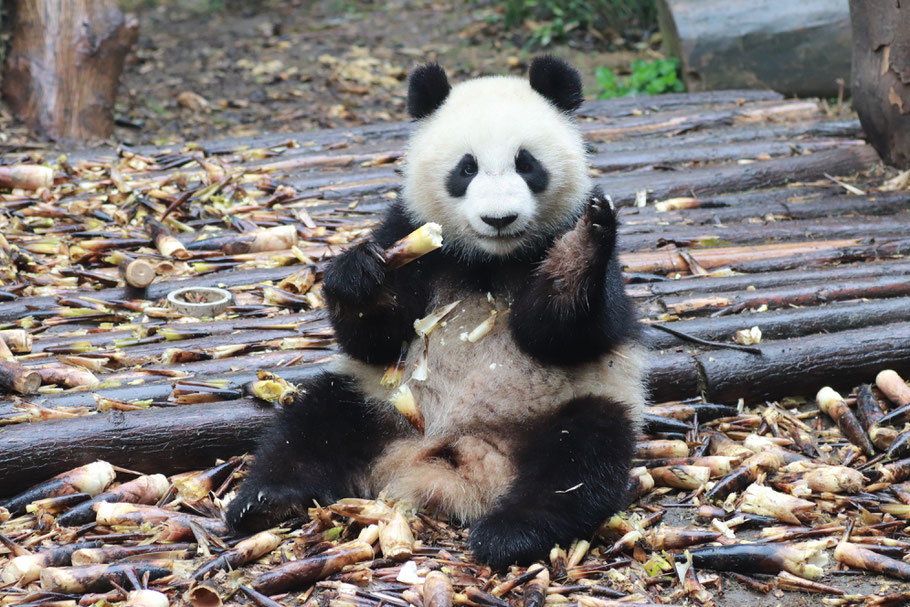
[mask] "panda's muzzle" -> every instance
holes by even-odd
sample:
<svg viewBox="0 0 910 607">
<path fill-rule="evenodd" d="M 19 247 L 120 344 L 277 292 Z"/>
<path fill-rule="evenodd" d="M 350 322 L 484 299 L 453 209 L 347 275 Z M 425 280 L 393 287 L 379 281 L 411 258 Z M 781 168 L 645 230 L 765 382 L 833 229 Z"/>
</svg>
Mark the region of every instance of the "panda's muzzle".
<svg viewBox="0 0 910 607">
<path fill-rule="evenodd" d="M 501 217 L 481 216 L 481 220 L 488 225 L 494 228 L 498 231 L 500 231 L 510 225 L 518 218 L 518 214 L 511 214 Z"/>
</svg>

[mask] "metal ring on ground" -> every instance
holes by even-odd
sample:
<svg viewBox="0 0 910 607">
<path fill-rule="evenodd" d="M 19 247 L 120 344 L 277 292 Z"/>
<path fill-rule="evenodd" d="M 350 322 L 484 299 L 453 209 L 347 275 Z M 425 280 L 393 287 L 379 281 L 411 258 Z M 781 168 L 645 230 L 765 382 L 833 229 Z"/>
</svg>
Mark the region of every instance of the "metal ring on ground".
<svg viewBox="0 0 910 607">
<path fill-rule="evenodd" d="M 167 297 L 167 301 L 172 308 L 185 315 L 196 317 L 213 317 L 225 311 L 233 302 L 233 295 L 225 289 L 205 287 L 184 287 L 170 292 Z M 190 295 L 202 301 L 197 302 L 186 301 L 186 295 Z"/>
</svg>

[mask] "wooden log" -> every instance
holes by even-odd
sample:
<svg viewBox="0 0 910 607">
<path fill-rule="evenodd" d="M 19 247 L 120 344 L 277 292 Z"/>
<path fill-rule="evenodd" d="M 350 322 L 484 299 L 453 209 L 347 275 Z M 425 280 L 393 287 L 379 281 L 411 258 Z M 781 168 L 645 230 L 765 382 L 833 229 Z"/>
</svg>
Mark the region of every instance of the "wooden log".
<svg viewBox="0 0 910 607">
<path fill-rule="evenodd" d="M 138 288 L 146 288 L 154 279 L 156 274 L 155 270 L 149 262 L 140 258 L 134 258 L 132 259 L 126 259 L 118 265 L 118 270 L 119 274 L 128 285 Z"/>
<path fill-rule="evenodd" d="M 120 76 L 127 53 L 138 37 L 138 21 L 131 15 L 124 16 L 112 0 L 17 0 L 11 23 L 12 41 L 6 60 L 2 85 L 3 95 L 10 108 L 33 129 L 52 138 L 84 140 L 93 137 L 107 137 L 113 132 L 114 122 L 113 109 Z"/>
<path fill-rule="evenodd" d="M 900 322 L 910 321 L 910 296 L 872 301 L 845 302 L 821 306 L 786 309 L 761 313 L 747 313 L 711 318 L 702 318 L 666 323 L 670 327 L 701 339 L 731 343 L 731 338 L 736 331 L 759 325 L 764 340 L 778 340 L 815 334 L 849 330 Z M 659 350 L 687 344 L 673 335 L 646 326 L 645 331 L 646 342 L 650 348 Z"/>
<path fill-rule="evenodd" d="M 96 389 L 92 391 L 72 391 L 49 395 L 38 402 L 46 407 L 95 407 L 95 395 L 106 398 L 125 401 L 139 400 L 166 401 L 173 391 L 174 378 L 163 378 L 158 381 L 150 381 L 138 385 Z M 237 392 L 236 397 L 240 399 L 243 386 L 257 379 L 256 371 L 239 371 L 239 372 L 211 375 L 196 379 L 196 381 L 224 380 L 224 385 L 218 385 L 219 390 Z M 318 364 L 281 368 L 265 369 L 293 382 L 305 380 L 321 370 Z M 8 414 L 15 411 L 8 401 L 0 401 L 0 414 Z M 185 378 L 190 382 L 194 378 Z"/>
<path fill-rule="evenodd" d="M 794 240 L 826 240 L 845 239 L 860 234 L 869 239 L 879 239 L 905 237 L 910 231 L 910 213 L 902 213 L 896 216 L 862 219 L 856 217 L 779 221 L 733 224 L 724 224 L 720 226 L 681 225 L 665 226 L 653 224 L 645 226 L 631 226 L 626 230 L 621 229 L 619 239 L 621 251 L 652 249 L 672 243 L 679 247 L 709 247 L 725 244 L 765 244 Z"/>
<path fill-rule="evenodd" d="M 41 384 L 41 375 L 36 371 L 14 362 L 0 360 L 0 387 L 7 391 L 25 395 L 33 394 L 37 391 Z"/>
<path fill-rule="evenodd" d="M 728 350 L 716 351 L 695 356 L 699 371 L 699 390 L 712 402 L 734 402 L 741 397 L 748 403 L 759 402 L 785 395 L 813 395 L 823 384 L 846 391 L 863 382 L 869 382 L 882 368 L 891 368 L 901 374 L 910 373 L 910 322 L 905 322 L 802 338 L 760 344 L 761 356 Z"/>
<path fill-rule="evenodd" d="M 706 314 L 714 311 L 728 308 L 734 311 L 753 309 L 765 306 L 769 309 L 776 309 L 790 306 L 807 306 L 860 298 L 884 298 L 910 296 L 910 281 L 906 275 L 884 276 L 832 282 L 810 282 L 789 287 L 722 292 L 714 293 L 706 297 L 701 293 L 690 296 L 674 296 L 662 298 L 660 304 L 670 314 Z"/>
<path fill-rule="evenodd" d="M 903 169 L 910 169 L 910 66 L 910 5 L 890 0 L 850 0 L 849 4 L 853 33 L 853 103 L 869 141 L 887 163 Z"/>
<path fill-rule="evenodd" d="M 904 239 L 864 244 L 858 239 L 779 243 L 779 244 L 689 249 L 682 249 L 703 268 L 707 270 L 726 267 L 738 272 L 761 272 L 781 270 L 838 261 L 846 262 L 881 257 L 901 257 L 910 252 L 910 240 Z M 620 262 L 626 272 L 675 272 L 688 273 L 691 269 L 681 250 L 667 249 L 659 251 L 644 251 L 620 254 Z"/>
<path fill-rule="evenodd" d="M 765 0 L 760 7 L 717 0 L 659 0 L 657 4 L 660 26 L 669 54 L 681 58 L 684 83 L 690 91 L 736 88 L 769 88 L 788 95 L 815 96 L 834 96 L 838 94 L 837 79 L 849 80 L 850 70 L 850 18 L 846 4 L 833 0 L 811 0 L 795 3 L 784 0 Z"/>
<path fill-rule="evenodd" d="M 756 274 L 709 277 L 684 277 L 677 279 L 627 286 L 627 294 L 636 299 L 650 299 L 661 296 L 688 295 L 781 287 L 808 282 L 821 282 L 867 278 L 881 276 L 910 275 L 910 261 L 883 262 L 879 261 L 853 264 L 815 270 L 793 270 Z"/>
<path fill-rule="evenodd" d="M 274 407 L 264 407 L 251 398 L 227 402 L 126 412 L 114 412 L 70 419 L 11 426 L 5 429 L 0 446 L 0 493 L 10 495 L 34 485 L 37 481 L 99 459 L 140 472 L 169 474 L 200 468 L 253 448 L 258 435 L 264 430 L 274 413 Z"/>
<path fill-rule="evenodd" d="M 646 190 L 650 201 L 679 196 L 704 196 L 734 191 L 781 186 L 789 182 L 810 181 L 823 178 L 825 173 L 832 175 L 846 175 L 869 168 L 879 161 L 878 154 L 869 146 L 849 146 L 790 158 L 766 160 L 744 165 L 725 165 L 717 167 L 702 167 L 681 171 L 640 172 L 624 176 L 602 176 L 595 181 L 613 198 L 616 205 L 627 206 L 634 203 L 636 192 Z"/>
</svg>

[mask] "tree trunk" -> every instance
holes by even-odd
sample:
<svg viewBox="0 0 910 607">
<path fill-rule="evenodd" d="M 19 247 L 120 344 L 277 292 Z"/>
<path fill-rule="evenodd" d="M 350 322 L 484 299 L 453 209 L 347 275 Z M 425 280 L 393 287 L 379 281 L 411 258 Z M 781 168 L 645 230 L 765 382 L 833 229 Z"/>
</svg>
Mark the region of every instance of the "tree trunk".
<svg viewBox="0 0 910 607">
<path fill-rule="evenodd" d="M 112 133 L 114 124 L 113 108 L 119 80 L 127 52 L 137 39 L 138 21 L 131 15 L 123 15 L 112 0 L 15 0 L 11 23 L 12 41 L 5 65 L 2 93 L 10 108 L 32 129 L 51 138 L 83 140 L 93 137 L 107 137 Z"/>
<path fill-rule="evenodd" d="M 850 0 L 850 9 L 854 42 L 852 80 L 853 84 L 853 103 L 868 139 L 887 163 L 903 169 L 910 169 L 910 0 Z"/>
<path fill-rule="evenodd" d="M 850 70 L 850 23 L 846 4 L 840 0 L 762 0 L 758 2 L 731 2 L 727 0 L 659 0 L 657 4 L 661 30 L 668 51 L 682 60 L 683 78 L 689 91 L 737 88 L 770 88 L 789 95 L 830 97 L 839 94 L 837 79 L 847 80 Z"/>
</svg>

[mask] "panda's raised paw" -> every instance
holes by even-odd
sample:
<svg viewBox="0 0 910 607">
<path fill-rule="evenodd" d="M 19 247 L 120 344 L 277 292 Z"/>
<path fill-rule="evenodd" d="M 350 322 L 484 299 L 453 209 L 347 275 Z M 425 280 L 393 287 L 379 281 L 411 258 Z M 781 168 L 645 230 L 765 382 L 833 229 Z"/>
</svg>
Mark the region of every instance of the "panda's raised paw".
<svg viewBox="0 0 910 607">
<path fill-rule="evenodd" d="M 282 486 L 265 486 L 247 481 L 240 488 L 235 498 L 229 503 L 226 514 L 226 521 L 232 530 L 246 532 L 254 532 L 263 530 L 296 516 L 305 515 L 311 499 L 303 492 L 294 488 Z"/>
<path fill-rule="evenodd" d="M 607 252 L 611 252 L 615 244 L 617 226 L 616 211 L 611 200 L 602 193 L 599 188 L 595 188 L 588 200 L 584 216 L 585 223 L 589 226 L 595 244 Z"/>
<path fill-rule="evenodd" d="M 351 248 L 331 261 L 325 273 L 323 291 L 330 301 L 335 300 L 337 302 L 359 304 L 367 301 L 378 293 L 386 275 L 387 267 L 383 250 L 378 244 L 372 241 L 367 241 Z"/>
</svg>

